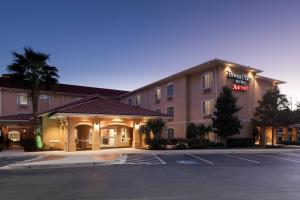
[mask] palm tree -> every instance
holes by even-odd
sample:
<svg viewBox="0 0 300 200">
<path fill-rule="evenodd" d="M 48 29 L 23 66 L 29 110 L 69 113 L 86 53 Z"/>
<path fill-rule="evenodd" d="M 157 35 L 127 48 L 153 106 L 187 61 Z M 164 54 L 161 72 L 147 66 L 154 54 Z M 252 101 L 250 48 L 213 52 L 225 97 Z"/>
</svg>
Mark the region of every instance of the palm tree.
<svg viewBox="0 0 300 200">
<path fill-rule="evenodd" d="M 37 52 L 30 48 L 24 48 L 24 53 L 20 54 L 14 51 L 12 53 L 14 59 L 12 63 L 6 67 L 10 75 L 10 79 L 12 84 L 22 88 L 28 90 L 31 98 L 32 104 L 33 125 L 34 133 L 36 140 L 38 148 L 42 148 L 42 143 L 38 143 L 41 139 L 41 131 L 40 122 L 38 114 L 38 104 L 40 92 L 42 90 L 48 90 L 53 89 L 58 84 L 58 80 L 59 76 L 57 67 L 51 66 L 46 62 L 49 60 L 49 55 L 39 52 Z"/>
</svg>

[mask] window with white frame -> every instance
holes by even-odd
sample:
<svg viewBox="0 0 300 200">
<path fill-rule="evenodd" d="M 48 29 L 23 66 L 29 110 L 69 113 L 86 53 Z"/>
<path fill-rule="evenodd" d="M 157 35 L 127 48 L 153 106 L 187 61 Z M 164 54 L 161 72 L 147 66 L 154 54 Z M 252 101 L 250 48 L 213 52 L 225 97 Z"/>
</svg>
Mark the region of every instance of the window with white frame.
<svg viewBox="0 0 300 200">
<path fill-rule="evenodd" d="M 159 87 L 155 89 L 155 101 L 159 101 L 161 98 L 161 88 Z"/>
<path fill-rule="evenodd" d="M 17 103 L 20 105 L 28 105 L 29 101 L 28 95 L 26 94 L 19 94 L 17 97 Z"/>
<path fill-rule="evenodd" d="M 167 85 L 167 97 L 173 97 L 174 91 L 174 87 L 173 83 L 171 83 Z"/>
<path fill-rule="evenodd" d="M 203 89 L 207 89 L 212 88 L 213 82 L 213 72 L 211 71 L 209 72 L 207 72 L 202 75 L 202 87 Z"/>
<path fill-rule="evenodd" d="M 173 106 L 169 106 L 168 108 L 167 106 L 167 116 L 173 117 L 174 115 L 174 107 Z"/>
<path fill-rule="evenodd" d="M 136 96 L 136 104 L 138 107 L 141 103 L 141 95 L 139 94 L 137 95 Z"/>
<path fill-rule="evenodd" d="M 174 128 L 168 128 L 167 133 L 168 140 L 169 139 L 173 139 L 174 137 L 174 131 L 175 133 Z"/>
<path fill-rule="evenodd" d="M 208 115 L 213 114 L 214 106 L 214 100 L 207 100 L 203 101 L 203 113 L 204 115 Z"/>
</svg>

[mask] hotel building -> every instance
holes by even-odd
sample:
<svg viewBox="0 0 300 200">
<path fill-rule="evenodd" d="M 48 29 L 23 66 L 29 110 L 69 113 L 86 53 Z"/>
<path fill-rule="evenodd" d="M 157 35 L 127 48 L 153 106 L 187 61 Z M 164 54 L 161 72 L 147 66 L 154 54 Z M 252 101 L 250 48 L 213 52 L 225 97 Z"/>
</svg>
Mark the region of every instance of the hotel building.
<svg viewBox="0 0 300 200">
<path fill-rule="evenodd" d="M 137 148 L 144 147 L 143 137 L 138 130 L 139 126 L 151 118 L 163 118 L 166 122 L 167 127 L 164 131 L 163 136 L 169 138 L 185 138 L 187 128 L 190 123 L 211 125 L 214 106 L 222 87 L 226 86 L 232 89 L 233 93 L 238 98 L 237 105 L 242 108 L 237 114 L 242 122 L 243 127 L 240 134 L 232 137 L 248 138 L 252 136 L 252 127 L 251 120 L 255 108 L 265 92 L 273 86 L 285 82 L 259 75 L 262 71 L 253 67 L 243 65 L 219 59 L 214 59 L 167 77 L 129 92 L 125 91 L 77 86 L 61 84 L 55 92 L 42 92 L 40 99 L 40 110 L 43 127 L 43 141 L 46 146 L 71 151 L 78 149 L 96 149 L 107 147 L 131 146 Z M 6 78 L 1 78 L 0 83 L 0 119 L 2 132 L 18 139 L 22 133 L 30 132 L 31 109 L 30 100 L 25 90 L 15 88 L 11 88 Z M 217 135 L 212 132 L 208 135 L 208 139 L 215 142 L 219 141 Z M 271 130 L 266 129 L 267 141 L 271 141 Z"/>
</svg>

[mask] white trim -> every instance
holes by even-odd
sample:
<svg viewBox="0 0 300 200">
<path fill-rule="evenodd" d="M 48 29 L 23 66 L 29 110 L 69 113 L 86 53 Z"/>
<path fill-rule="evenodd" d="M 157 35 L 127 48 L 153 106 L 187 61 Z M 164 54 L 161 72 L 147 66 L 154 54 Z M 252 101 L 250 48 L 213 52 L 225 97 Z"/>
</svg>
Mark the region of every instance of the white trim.
<svg viewBox="0 0 300 200">
<path fill-rule="evenodd" d="M 163 116 L 156 116 L 138 115 L 118 115 L 100 114 L 92 114 L 74 113 L 57 113 L 50 117 L 51 118 L 55 118 L 59 116 L 66 117 L 71 117 L 69 116 L 76 117 L 85 117 L 83 116 L 90 117 L 95 117 L 112 118 L 119 117 L 132 119 L 139 118 L 151 119 L 152 118 L 163 118 L 167 119 L 171 117 Z M 45 113 L 42 115 L 40 116 L 46 115 L 49 113 Z"/>
</svg>

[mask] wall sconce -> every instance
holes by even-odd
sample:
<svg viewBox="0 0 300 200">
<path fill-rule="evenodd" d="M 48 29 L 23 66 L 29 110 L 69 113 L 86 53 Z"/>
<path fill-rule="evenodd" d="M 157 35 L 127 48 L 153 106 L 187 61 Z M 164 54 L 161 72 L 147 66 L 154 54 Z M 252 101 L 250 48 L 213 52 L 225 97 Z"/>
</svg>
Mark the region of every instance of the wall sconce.
<svg viewBox="0 0 300 200">
<path fill-rule="evenodd" d="M 95 130 L 99 130 L 100 126 L 99 123 L 94 123 L 94 128 Z"/>
<path fill-rule="evenodd" d="M 138 130 L 139 130 L 140 126 L 140 124 L 138 123 L 135 124 L 135 129 Z"/>
</svg>

